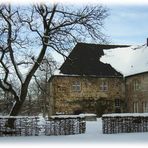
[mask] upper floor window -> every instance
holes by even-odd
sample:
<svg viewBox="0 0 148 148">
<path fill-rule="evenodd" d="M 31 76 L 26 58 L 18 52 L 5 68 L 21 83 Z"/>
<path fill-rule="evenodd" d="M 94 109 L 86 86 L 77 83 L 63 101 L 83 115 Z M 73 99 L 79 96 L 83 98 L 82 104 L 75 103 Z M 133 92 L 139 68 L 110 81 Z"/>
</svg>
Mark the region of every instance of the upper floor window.
<svg viewBox="0 0 148 148">
<path fill-rule="evenodd" d="M 134 80 L 133 83 L 133 87 L 134 91 L 136 91 L 140 89 L 140 82 L 138 80 Z"/>
<path fill-rule="evenodd" d="M 58 92 L 65 92 L 66 90 L 66 88 L 64 86 L 60 85 L 58 87 Z"/>
<path fill-rule="evenodd" d="M 104 80 L 102 80 L 100 86 L 100 90 L 103 91 L 108 91 L 108 82 Z"/>
<path fill-rule="evenodd" d="M 72 86 L 72 91 L 77 91 L 75 92 L 81 91 L 81 83 L 78 81 L 77 81 L 73 83 Z"/>
</svg>

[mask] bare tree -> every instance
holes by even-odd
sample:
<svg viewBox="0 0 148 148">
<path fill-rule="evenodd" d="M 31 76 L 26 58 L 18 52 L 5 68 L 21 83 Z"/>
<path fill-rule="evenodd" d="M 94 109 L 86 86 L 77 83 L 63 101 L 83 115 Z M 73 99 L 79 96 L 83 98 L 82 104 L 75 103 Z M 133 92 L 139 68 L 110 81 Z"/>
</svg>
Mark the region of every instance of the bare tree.
<svg viewBox="0 0 148 148">
<path fill-rule="evenodd" d="M 56 65 L 58 65 L 56 61 L 55 61 L 51 55 L 52 54 L 46 54 L 46 55 L 43 59 L 41 64 L 40 65 L 40 66 L 34 76 L 34 80 L 35 80 L 33 84 L 34 84 L 34 86 L 33 90 L 36 86 L 36 91 L 38 88 L 38 93 L 36 93 L 37 97 L 36 95 L 38 101 L 40 105 L 39 104 L 40 108 L 40 113 L 43 113 L 43 117 L 44 117 L 49 114 L 49 110 L 50 106 L 49 101 L 49 90 L 48 92 L 49 86 L 49 80 L 51 76 L 52 76 L 54 72 L 57 68 L 58 66 Z"/>
<path fill-rule="evenodd" d="M 0 8 L 0 69 L 1 73 L 0 83 L 0 87 L 5 91 L 11 92 L 15 101 L 10 114 L 12 116 L 18 115 L 25 100 L 27 95 L 28 89 L 29 84 L 40 65 L 42 61 L 47 50 L 54 50 L 60 54 L 65 56 L 64 52 L 68 50 L 71 46 L 81 39 L 92 38 L 100 42 L 105 42 L 105 36 L 102 34 L 101 29 L 103 27 L 103 23 L 104 19 L 108 16 L 107 9 L 102 6 L 87 6 L 82 8 L 72 7 L 67 7 L 60 4 L 53 4 L 49 6 L 43 4 L 31 6 L 21 7 L 6 5 L 1 5 Z M 13 119 L 8 122 L 9 125 L 13 125 Z"/>
</svg>

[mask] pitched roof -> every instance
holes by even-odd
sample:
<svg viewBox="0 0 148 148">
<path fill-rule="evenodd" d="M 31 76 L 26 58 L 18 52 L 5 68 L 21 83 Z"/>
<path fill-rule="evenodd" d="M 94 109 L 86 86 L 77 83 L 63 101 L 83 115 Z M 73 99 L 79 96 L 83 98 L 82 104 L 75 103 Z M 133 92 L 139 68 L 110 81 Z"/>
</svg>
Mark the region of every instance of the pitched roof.
<svg viewBox="0 0 148 148">
<path fill-rule="evenodd" d="M 60 68 L 61 73 L 65 74 L 74 75 L 91 75 L 108 77 L 117 76 L 121 77 L 122 75 L 122 74 L 114 69 L 110 64 L 106 64 L 100 61 L 100 57 L 104 55 L 104 53 L 103 49 L 110 49 L 120 47 L 129 47 L 126 45 L 109 45 L 93 44 L 81 43 L 77 43 L 77 44 L 72 51 L 66 60 Z"/>
<path fill-rule="evenodd" d="M 107 50 L 104 49 L 103 52 L 104 50 L 105 55 L 102 56 L 100 60 L 101 61 L 104 63 L 112 64 L 111 65 L 117 70 L 121 72 L 125 76 L 130 76 L 144 73 L 148 71 L 148 46 L 146 45 L 135 45 L 125 48 L 119 48 Z"/>
</svg>

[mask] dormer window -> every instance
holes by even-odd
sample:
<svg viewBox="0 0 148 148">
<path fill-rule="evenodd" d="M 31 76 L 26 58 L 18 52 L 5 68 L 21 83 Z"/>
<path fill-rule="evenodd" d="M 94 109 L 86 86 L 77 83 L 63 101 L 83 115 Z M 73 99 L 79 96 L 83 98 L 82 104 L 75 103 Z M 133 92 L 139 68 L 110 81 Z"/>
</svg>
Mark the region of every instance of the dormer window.
<svg viewBox="0 0 148 148">
<path fill-rule="evenodd" d="M 72 86 L 72 91 L 78 92 L 81 91 L 81 83 L 78 81 L 77 81 L 73 83 Z"/>
</svg>

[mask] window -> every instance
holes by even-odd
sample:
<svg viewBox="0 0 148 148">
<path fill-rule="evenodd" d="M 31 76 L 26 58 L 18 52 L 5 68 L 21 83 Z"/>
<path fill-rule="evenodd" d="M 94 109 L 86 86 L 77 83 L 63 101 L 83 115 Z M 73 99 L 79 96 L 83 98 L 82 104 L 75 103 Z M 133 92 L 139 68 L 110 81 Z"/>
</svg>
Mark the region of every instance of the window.
<svg viewBox="0 0 148 148">
<path fill-rule="evenodd" d="M 115 99 L 115 107 L 120 107 L 120 103 L 121 105 L 120 99 Z"/>
<path fill-rule="evenodd" d="M 80 82 L 76 81 L 78 82 L 74 82 L 72 85 L 72 91 L 77 91 L 75 92 L 81 91 L 81 86 Z"/>
<path fill-rule="evenodd" d="M 100 85 L 100 90 L 103 91 L 108 91 L 108 82 L 103 80 L 102 81 Z"/>
<path fill-rule="evenodd" d="M 140 89 L 140 82 L 138 80 L 134 80 L 133 84 L 133 88 L 135 92 L 136 91 Z"/>
<path fill-rule="evenodd" d="M 148 112 L 148 102 L 143 102 L 142 104 L 142 108 L 144 113 Z"/>
<path fill-rule="evenodd" d="M 138 106 L 138 102 L 133 102 L 133 111 L 134 113 L 138 113 L 138 109 L 139 111 Z"/>
</svg>

